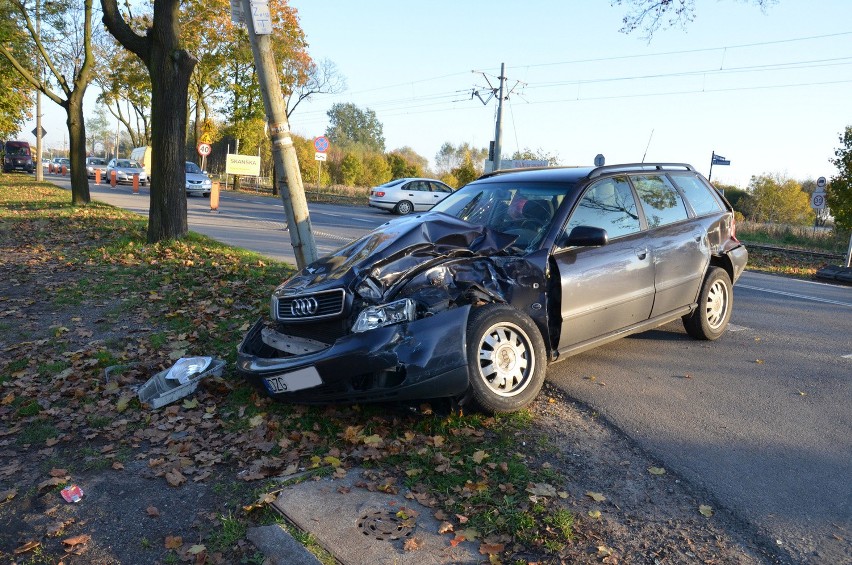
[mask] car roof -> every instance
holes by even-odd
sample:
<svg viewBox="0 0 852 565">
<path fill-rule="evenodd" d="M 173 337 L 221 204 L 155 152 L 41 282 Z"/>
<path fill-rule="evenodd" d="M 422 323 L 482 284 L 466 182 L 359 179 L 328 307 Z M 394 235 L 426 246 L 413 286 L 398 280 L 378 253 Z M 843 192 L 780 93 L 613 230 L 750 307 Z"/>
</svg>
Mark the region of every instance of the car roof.
<svg viewBox="0 0 852 565">
<path fill-rule="evenodd" d="M 521 182 L 528 181 L 551 182 L 574 182 L 585 179 L 591 179 L 611 174 L 633 172 L 696 171 L 691 165 L 680 163 L 634 163 L 632 164 L 620 164 L 597 167 L 578 166 L 560 167 L 548 167 L 509 169 L 496 171 L 482 175 L 478 180 L 487 179 L 493 181 Z"/>
</svg>

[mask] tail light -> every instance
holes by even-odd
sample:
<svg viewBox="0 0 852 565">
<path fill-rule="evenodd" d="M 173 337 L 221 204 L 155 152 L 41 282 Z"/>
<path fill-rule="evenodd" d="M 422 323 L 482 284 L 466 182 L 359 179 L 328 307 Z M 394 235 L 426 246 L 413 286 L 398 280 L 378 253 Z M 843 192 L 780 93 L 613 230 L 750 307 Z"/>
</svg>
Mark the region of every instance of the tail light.
<svg viewBox="0 0 852 565">
<path fill-rule="evenodd" d="M 374 196 L 379 197 L 383 197 L 385 196 L 385 192 L 381 191 L 375 191 L 374 194 Z"/>
</svg>

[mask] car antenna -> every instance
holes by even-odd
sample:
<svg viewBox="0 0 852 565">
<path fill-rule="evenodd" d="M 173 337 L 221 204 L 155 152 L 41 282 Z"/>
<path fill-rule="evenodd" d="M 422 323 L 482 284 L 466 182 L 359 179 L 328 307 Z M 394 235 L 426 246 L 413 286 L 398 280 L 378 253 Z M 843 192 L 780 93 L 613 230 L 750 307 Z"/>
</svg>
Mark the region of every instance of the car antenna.
<svg viewBox="0 0 852 565">
<path fill-rule="evenodd" d="M 650 134 L 648 142 L 646 146 L 645 152 L 642 159 L 641 163 L 644 163 L 647 153 L 649 147 L 651 142 L 652 136 L 653 138 L 654 129 L 652 128 L 651 134 Z"/>
</svg>

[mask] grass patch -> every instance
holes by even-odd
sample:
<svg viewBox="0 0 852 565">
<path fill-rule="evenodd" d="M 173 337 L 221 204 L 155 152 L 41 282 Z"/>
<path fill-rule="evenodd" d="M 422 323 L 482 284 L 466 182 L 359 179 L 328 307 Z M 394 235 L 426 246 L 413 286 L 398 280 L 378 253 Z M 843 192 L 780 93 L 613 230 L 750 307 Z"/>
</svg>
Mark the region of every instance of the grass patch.
<svg viewBox="0 0 852 565">
<path fill-rule="evenodd" d="M 16 443 L 20 445 L 43 445 L 47 439 L 58 437 L 58 431 L 49 421 L 42 419 L 37 419 L 29 423 L 21 429 L 16 438 Z"/>
</svg>

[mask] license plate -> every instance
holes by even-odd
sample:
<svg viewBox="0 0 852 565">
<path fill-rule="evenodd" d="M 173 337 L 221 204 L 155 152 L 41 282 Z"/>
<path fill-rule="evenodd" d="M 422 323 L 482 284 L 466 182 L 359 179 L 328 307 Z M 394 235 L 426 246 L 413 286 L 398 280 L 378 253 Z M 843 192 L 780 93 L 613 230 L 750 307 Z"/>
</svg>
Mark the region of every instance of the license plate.
<svg viewBox="0 0 852 565">
<path fill-rule="evenodd" d="M 268 377 L 263 379 L 266 388 L 273 394 L 289 392 L 310 388 L 321 385 L 323 381 L 314 367 L 308 367 L 284 374 L 272 377 Z"/>
</svg>

